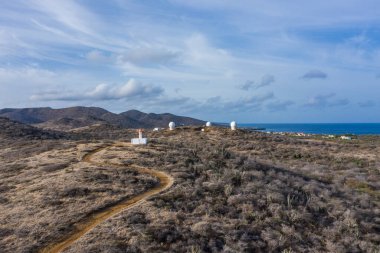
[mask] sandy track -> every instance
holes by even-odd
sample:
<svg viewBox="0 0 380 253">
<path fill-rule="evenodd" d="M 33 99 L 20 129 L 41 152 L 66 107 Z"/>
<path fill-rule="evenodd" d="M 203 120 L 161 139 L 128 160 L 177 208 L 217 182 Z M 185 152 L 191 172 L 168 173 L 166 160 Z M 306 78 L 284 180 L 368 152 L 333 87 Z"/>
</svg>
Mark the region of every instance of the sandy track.
<svg viewBox="0 0 380 253">
<path fill-rule="evenodd" d="M 85 162 L 100 166 L 108 166 L 131 169 L 143 174 L 148 174 L 159 179 L 159 184 L 153 188 L 145 192 L 128 199 L 125 199 L 114 205 L 91 214 L 84 220 L 75 225 L 76 228 L 74 232 L 68 235 L 58 242 L 48 246 L 40 251 L 46 253 L 54 253 L 61 252 L 66 249 L 99 224 L 111 217 L 121 212 L 132 208 L 142 203 L 149 197 L 157 194 L 169 188 L 173 183 L 173 178 L 169 175 L 163 172 L 152 169 L 149 169 L 133 165 L 124 166 L 124 165 L 107 162 L 96 162 L 92 161 L 92 157 L 99 152 L 113 146 L 117 146 L 128 145 L 118 143 L 98 148 L 83 156 L 82 161 Z"/>
</svg>

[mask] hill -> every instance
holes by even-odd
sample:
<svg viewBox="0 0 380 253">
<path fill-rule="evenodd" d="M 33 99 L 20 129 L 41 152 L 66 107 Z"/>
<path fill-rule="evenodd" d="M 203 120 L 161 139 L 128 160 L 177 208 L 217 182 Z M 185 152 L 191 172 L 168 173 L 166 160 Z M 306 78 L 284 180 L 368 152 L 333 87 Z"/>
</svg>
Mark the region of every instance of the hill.
<svg viewBox="0 0 380 253">
<path fill-rule="evenodd" d="M 38 140 L 49 139 L 57 139 L 66 138 L 65 134 L 58 132 L 39 129 L 35 127 L 31 126 L 11 120 L 7 118 L 0 117 L 0 135 L 1 139 L 6 139 L 10 140 L 17 139 Z"/>
<path fill-rule="evenodd" d="M 146 113 L 135 110 L 131 110 L 118 114 L 113 113 L 101 108 L 95 107 L 79 107 L 74 107 L 58 109 L 53 109 L 49 107 L 37 108 L 32 108 L 14 109 L 8 108 L 0 110 L 0 117 L 5 117 L 15 121 L 27 124 L 32 124 L 40 128 L 51 129 L 68 130 L 81 127 L 90 126 L 96 124 L 106 124 L 126 128 L 143 128 L 166 127 L 169 122 L 173 121 L 178 125 L 201 125 L 205 123 L 204 121 L 188 117 L 184 117 L 166 113 L 162 114 Z"/>
<path fill-rule="evenodd" d="M 78 118 L 70 118 L 66 117 L 55 119 L 49 120 L 41 123 L 35 124 L 32 125 L 39 128 L 48 129 L 66 131 L 86 127 L 97 125 L 108 125 L 108 123 L 104 120 L 100 119 L 90 116 L 86 117 Z"/>
<path fill-rule="evenodd" d="M 121 115 L 128 118 L 135 120 L 135 121 L 143 123 L 147 125 L 159 127 L 165 127 L 172 121 L 181 126 L 188 125 L 201 125 L 205 124 L 205 121 L 200 120 L 188 117 L 173 115 L 175 114 L 166 113 L 160 114 L 150 113 L 146 113 L 136 110 L 130 110 L 119 114 Z"/>
</svg>

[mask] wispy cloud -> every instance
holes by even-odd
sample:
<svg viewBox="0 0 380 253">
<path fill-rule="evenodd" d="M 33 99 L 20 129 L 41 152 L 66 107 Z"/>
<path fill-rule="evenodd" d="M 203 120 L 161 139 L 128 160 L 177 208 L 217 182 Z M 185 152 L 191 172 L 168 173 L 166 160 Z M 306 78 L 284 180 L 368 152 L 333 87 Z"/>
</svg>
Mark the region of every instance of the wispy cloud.
<svg viewBox="0 0 380 253">
<path fill-rule="evenodd" d="M 329 94 L 317 95 L 309 99 L 309 100 L 305 105 L 305 106 L 310 107 L 315 107 L 319 108 L 330 107 L 344 106 L 349 104 L 349 100 L 344 98 L 345 99 L 335 99 L 336 95 L 335 93 L 331 93 Z"/>
<path fill-rule="evenodd" d="M 112 63 L 113 60 L 111 56 L 108 56 L 103 52 L 99 50 L 90 50 L 85 56 L 86 59 L 92 62 L 105 63 Z"/>
<path fill-rule="evenodd" d="M 366 101 L 359 102 L 358 104 L 360 107 L 369 108 L 367 107 L 372 107 L 376 106 L 376 103 L 374 101 L 370 100 L 366 100 Z"/>
<path fill-rule="evenodd" d="M 61 25 L 73 31 L 74 31 L 94 36 L 95 32 L 92 27 L 100 24 L 97 21 L 97 17 L 79 4 L 75 1 L 69 0 L 63 1 L 53 2 L 46 0 L 35 0 L 29 5 L 39 11 L 43 12 L 54 20 Z"/>
<path fill-rule="evenodd" d="M 235 102 L 231 102 L 226 104 L 227 108 L 231 108 L 236 110 L 237 111 L 241 110 L 243 111 L 247 111 L 255 109 L 261 109 L 262 105 L 266 102 L 273 99 L 275 97 L 273 92 L 269 92 L 263 94 L 247 97 Z"/>
<path fill-rule="evenodd" d="M 268 86 L 274 82 L 275 82 L 275 79 L 273 75 L 267 74 L 268 75 L 264 75 L 261 79 L 261 81 L 256 84 L 255 81 L 251 80 L 248 80 L 243 84 L 236 87 L 242 90 L 247 91 L 251 89 L 255 89 L 254 90 L 267 86 Z"/>
<path fill-rule="evenodd" d="M 302 76 L 303 79 L 325 79 L 327 78 L 327 74 L 325 72 L 318 70 L 311 70 L 309 71 Z"/>
<path fill-rule="evenodd" d="M 275 83 L 275 79 L 273 75 L 271 75 L 267 74 L 269 75 L 264 75 L 261 80 L 260 87 L 268 86 L 269 85 L 273 83 L 274 81 Z"/>
<path fill-rule="evenodd" d="M 255 83 L 255 81 L 251 80 L 247 80 L 244 84 L 240 85 L 239 85 L 236 87 L 242 90 L 247 91 L 248 91 L 248 90 L 253 88 Z"/>
<path fill-rule="evenodd" d="M 287 110 L 289 106 L 293 105 L 296 103 L 293 101 L 288 100 L 284 101 L 277 101 L 267 104 L 267 106 L 266 106 L 268 110 L 273 112 L 280 111 L 285 111 Z"/>
<path fill-rule="evenodd" d="M 265 104 L 269 101 L 275 99 L 274 92 L 267 92 L 267 93 L 252 95 L 253 96 L 240 97 L 234 100 L 222 98 L 221 96 L 211 97 L 204 101 L 189 100 L 190 104 L 184 105 L 183 109 L 187 112 L 195 112 L 200 110 L 211 113 L 230 113 L 253 112 L 262 110 Z"/>
</svg>

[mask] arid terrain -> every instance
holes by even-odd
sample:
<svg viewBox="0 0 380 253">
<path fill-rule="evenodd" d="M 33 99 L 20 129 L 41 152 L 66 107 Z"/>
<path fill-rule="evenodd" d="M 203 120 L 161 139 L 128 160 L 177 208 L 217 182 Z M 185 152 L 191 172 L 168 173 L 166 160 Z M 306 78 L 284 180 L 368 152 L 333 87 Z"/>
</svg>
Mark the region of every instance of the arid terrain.
<svg viewBox="0 0 380 253">
<path fill-rule="evenodd" d="M 380 252 L 380 136 L 363 136 L 350 141 L 284 136 L 242 130 L 232 131 L 224 128 L 212 127 L 203 132 L 200 127 L 185 127 L 154 132 L 145 130 L 150 142 L 145 146 L 132 146 L 128 144 L 131 137 L 136 135 L 136 131 L 103 125 L 99 125 L 68 132 L 60 132 L 41 130 L 2 119 L 0 134 L 0 252 L 37 252 L 45 250 L 80 230 L 81 226 L 103 211 L 122 202 L 150 191 L 161 184 L 158 178 L 135 168 L 150 169 L 163 172 L 172 177 L 174 182 L 170 188 L 154 194 L 138 205 L 109 217 L 69 245 L 64 252 L 290 252 Z M 85 157 L 92 154 L 90 161 Z"/>
</svg>

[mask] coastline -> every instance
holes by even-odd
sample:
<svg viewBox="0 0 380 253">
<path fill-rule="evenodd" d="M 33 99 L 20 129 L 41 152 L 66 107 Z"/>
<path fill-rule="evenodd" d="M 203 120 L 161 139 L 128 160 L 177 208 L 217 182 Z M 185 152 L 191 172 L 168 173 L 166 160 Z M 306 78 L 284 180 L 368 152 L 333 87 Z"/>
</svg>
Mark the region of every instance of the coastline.
<svg viewBox="0 0 380 253">
<path fill-rule="evenodd" d="M 380 123 L 247 123 L 245 124 L 239 124 L 239 127 L 243 128 L 252 129 L 264 129 L 259 131 L 278 133 L 282 133 L 295 134 L 299 133 L 317 135 L 376 135 L 380 135 Z"/>
</svg>

